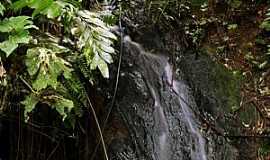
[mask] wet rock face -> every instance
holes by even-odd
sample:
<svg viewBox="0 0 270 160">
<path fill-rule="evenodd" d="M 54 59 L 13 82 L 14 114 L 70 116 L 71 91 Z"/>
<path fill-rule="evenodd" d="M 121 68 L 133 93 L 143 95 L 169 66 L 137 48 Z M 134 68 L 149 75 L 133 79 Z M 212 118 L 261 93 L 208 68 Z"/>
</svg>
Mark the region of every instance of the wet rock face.
<svg viewBox="0 0 270 160">
<path fill-rule="evenodd" d="M 179 77 L 172 76 L 171 81 L 165 68 L 169 64 L 168 59 L 164 56 L 154 55 L 147 53 L 137 44 L 130 42 L 126 42 L 125 45 L 122 71 L 119 84 L 118 95 L 116 102 L 116 115 L 119 115 L 128 129 L 129 137 L 127 138 L 116 137 L 111 143 L 109 148 L 111 159 L 116 160 L 207 160 L 236 160 L 237 156 L 237 151 L 222 137 L 209 130 L 202 133 L 200 118 L 194 114 L 198 108 L 192 91 L 188 84 L 184 79 L 186 79 L 184 74 Z M 175 88 L 180 90 L 174 90 L 174 82 L 180 85 Z M 179 97 L 180 92 L 182 96 L 182 101 Z M 184 110 L 183 105 L 186 105 L 186 111 Z"/>
<path fill-rule="evenodd" d="M 185 54 L 179 64 L 180 69 L 184 72 L 186 80 L 191 88 L 192 88 L 194 97 L 198 107 L 202 113 L 206 113 L 210 115 L 214 119 L 214 123 L 216 127 L 221 132 L 226 132 L 229 134 L 235 135 L 240 134 L 237 128 L 232 127 L 237 125 L 237 120 L 235 120 L 231 114 L 231 111 L 239 106 L 240 102 L 240 79 L 231 73 L 222 66 L 217 64 L 211 60 L 209 56 L 201 54 L 197 57 L 193 54 Z"/>
</svg>

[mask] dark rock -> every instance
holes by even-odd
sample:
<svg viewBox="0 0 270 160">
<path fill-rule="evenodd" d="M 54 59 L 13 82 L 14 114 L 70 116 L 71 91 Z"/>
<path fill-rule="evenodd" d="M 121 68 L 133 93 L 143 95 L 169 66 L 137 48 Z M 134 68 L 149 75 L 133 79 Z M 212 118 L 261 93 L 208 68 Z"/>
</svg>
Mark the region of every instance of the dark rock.
<svg viewBox="0 0 270 160">
<path fill-rule="evenodd" d="M 192 71 L 193 67 L 187 64 L 178 76 L 172 73 L 172 80 L 168 79 L 166 68 L 168 65 L 168 58 L 164 56 L 147 53 L 136 43 L 129 41 L 125 41 L 124 60 L 119 86 L 118 95 L 116 102 L 117 112 L 121 117 L 129 132 L 129 138 L 117 138 L 111 143 L 110 152 L 112 158 L 119 160 L 125 159 L 152 160 L 202 160 L 206 158 L 200 157 L 205 154 L 208 160 L 236 160 L 238 156 L 237 150 L 232 146 L 228 142 L 222 135 L 219 135 L 211 129 L 201 132 L 202 119 L 199 115 L 201 110 L 210 114 L 216 115 L 226 109 L 231 102 L 226 103 L 221 97 L 220 104 L 214 100 L 223 93 L 221 89 L 219 94 L 215 95 L 216 92 L 211 92 L 210 85 L 201 86 L 194 82 L 187 71 Z M 200 94 L 203 96 L 200 103 L 195 89 L 200 89 Z M 195 73 L 190 75 L 200 76 L 200 74 Z M 183 105 L 187 107 L 188 111 L 183 108 Z M 178 97 L 180 92 L 183 97 Z M 200 82 L 207 84 L 207 81 Z M 172 81 L 177 84 L 169 83 Z M 189 84 L 186 80 L 190 80 Z M 205 93 L 201 91 L 205 89 Z M 195 80 L 200 81 L 201 79 Z"/>
</svg>

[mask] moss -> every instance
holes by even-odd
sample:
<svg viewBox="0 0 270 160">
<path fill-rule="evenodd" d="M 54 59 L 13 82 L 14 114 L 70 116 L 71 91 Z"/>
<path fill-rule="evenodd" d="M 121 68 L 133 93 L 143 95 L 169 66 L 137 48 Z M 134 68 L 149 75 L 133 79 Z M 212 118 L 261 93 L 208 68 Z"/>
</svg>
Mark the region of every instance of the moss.
<svg viewBox="0 0 270 160">
<path fill-rule="evenodd" d="M 226 99 L 226 102 L 224 102 L 224 106 L 228 106 L 224 108 L 226 112 L 227 111 L 232 111 L 238 108 L 240 103 L 241 98 L 240 96 L 241 82 L 242 78 L 241 75 L 237 74 L 234 73 L 230 71 L 223 66 L 219 64 L 213 63 L 212 67 L 213 67 L 211 72 L 210 73 L 210 77 L 214 79 L 212 80 L 215 80 L 215 84 L 214 84 L 213 88 L 215 88 L 215 92 L 218 97 L 222 97 Z"/>
<path fill-rule="evenodd" d="M 224 129 L 225 131 L 233 134 L 237 134 L 240 130 L 232 126 L 236 126 L 240 123 L 231 118 L 234 116 L 232 114 L 234 110 L 240 106 L 241 97 L 240 93 L 241 89 L 241 83 L 243 79 L 239 73 L 230 71 L 221 64 L 214 62 L 210 57 L 207 52 L 203 52 L 205 53 L 201 53 L 196 58 L 196 54 L 187 53 L 183 59 L 183 62 L 179 65 L 186 75 L 187 81 L 191 87 L 193 91 L 196 102 L 200 111 L 204 113 L 206 112 L 212 116 L 215 120 L 215 125 L 220 127 Z"/>
</svg>

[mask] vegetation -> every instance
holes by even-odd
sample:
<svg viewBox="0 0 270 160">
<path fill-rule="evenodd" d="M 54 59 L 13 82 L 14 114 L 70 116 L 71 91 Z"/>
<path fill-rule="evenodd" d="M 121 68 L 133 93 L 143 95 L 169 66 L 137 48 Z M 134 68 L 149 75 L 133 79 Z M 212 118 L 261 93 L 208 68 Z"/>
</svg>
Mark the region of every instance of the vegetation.
<svg viewBox="0 0 270 160">
<path fill-rule="evenodd" d="M 0 65 L 1 90 L 4 94 L 1 103 L 1 109 L 6 111 L 10 104 L 5 102 L 15 101 L 10 97 L 15 96 L 14 90 L 18 90 L 19 94 L 19 102 L 17 98 L 14 103 L 19 104 L 19 124 L 20 122 L 20 111 L 23 107 L 24 113 L 24 120 L 30 124 L 38 123 L 40 120 L 34 121 L 34 112 L 38 110 L 44 105 L 59 113 L 54 117 L 60 117 L 66 126 L 65 128 L 75 129 L 76 121 L 83 116 L 84 111 L 90 108 L 98 126 L 99 124 L 95 111 L 87 92 L 89 83 L 94 86 L 100 75 L 104 78 L 109 78 L 109 73 L 108 64 L 112 64 L 115 51 L 112 44 L 118 39 L 110 30 L 110 26 L 114 25 L 113 16 L 110 12 L 104 12 L 99 4 L 91 6 L 91 10 L 86 10 L 90 5 L 83 1 L 69 0 L 17 0 L 11 1 L 8 0 L 0 2 Z M 16 159 L 20 158 L 18 149 Z M 12 153 L 14 149 L 10 147 Z M 68 134 L 74 134 L 74 131 Z M 101 129 L 99 128 L 101 137 Z M 5 111 L 6 114 L 10 113 Z"/>
<path fill-rule="evenodd" d="M 116 53 L 113 47 L 112 49 L 113 41 L 117 39 L 115 35 L 111 33 L 109 28 L 111 24 L 104 21 L 106 16 L 113 16 L 97 11 L 93 12 L 82 9 L 81 2 L 58 0 L 30 0 L 28 1 L 22 0 L 11 2 L 7 1 L 1 3 L 1 15 L 4 17 L 0 23 L 0 29 L 2 41 L 0 45 L 2 51 L 1 58 L 2 77 L 5 74 L 2 85 L 7 87 L 9 84 L 10 75 L 8 71 L 10 68 L 5 67 L 8 60 L 17 57 L 23 62 L 22 66 L 23 70 L 16 74 L 25 84 L 28 87 L 29 93 L 21 103 L 25 106 L 24 115 L 27 121 L 30 114 L 38 103 L 43 103 L 48 105 L 55 109 L 62 117 L 63 121 L 67 118 L 74 117 L 69 114 L 81 115 L 80 111 L 82 107 L 86 107 L 86 98 L 87 94 L 84 87 L 83 81 L 78 78 L 77 74 L 82 73 L 90 81 L 94 83 L 95 77 L 92 73 L 98 68 L 104 78 L 109 78 L 108 64 L 113 62 L 112 55 Z M 74 126 L 75 119 L 69 122 Z"/>
<path fill-rule="evenodd" d="M 175 66 L 180 62 L 183 52 L 192 50 L 197 56 L 206 52 L 213 60 L 224 66 L 236 77 L 241 77 L 242 82 L 241 89 L 241 103 L 236 107 L 237 99 L 231 94 L 232 104 L 228 110 L 241 121 L 240 127 L 245 138 L 248 136 L 269 138 L 270 100 L 270 2 L 266 0 L 182 0 L 109 1 L 115 6 L 114 12 L 105 8 L 102 1 L 72 0 L 1 0 L 0 5 L 0 103 L 0 114 L 5 115 L 9 120 L 13 116 L 17 117 L 20 125 L 39 126 L 37 122 L 48 115 L 41 116 L 37 114 L 45 106 L 57 113 L 49 116 L 46 120 L 67 132 L 69 137 L 83 135 L 88 139 L 87 129 L 99 130 L 92 126 L 89 117 L 85 118 L 91 107 L 93 112 L 105 106 L 92 106 L 91 102 L 99 101 L 95 92 L 107 80 L 111 77 L 109 67 L 115 60 L 118 50 L 114 45 L 118 40 L 117 36 L 111 31 L 111 27 L 117 23 L 116 18 L 125 24 L 127 34 L 139 35 L 147 30 L 158 30 L 161 34 L 169 32 L 169 39 L 164 39 L 168 51 L 172 52 L 171 59 Z M 256 156 L 262 159 L 269 158 L 270 148 L 269 142 L 264 139 L 256 143 Z M 56 133 L 55 128 L 52 132 L 53 145 L 62 134 L 62 130 Z M 228 94 L 236 88 L 228 88 Z M 86 150 L 90 148 L 87 139 Z M 14 151 L 19 152 L 21 144 Z M 23 132 L 19 126 L 19 134 Z M 35 116 L 41 118 L 36 121 Z M 85 157 L 89 157 L 90 153 L 87 153 Z M 93 117 L 97 120 L 101 117 Z"/>
</svg>

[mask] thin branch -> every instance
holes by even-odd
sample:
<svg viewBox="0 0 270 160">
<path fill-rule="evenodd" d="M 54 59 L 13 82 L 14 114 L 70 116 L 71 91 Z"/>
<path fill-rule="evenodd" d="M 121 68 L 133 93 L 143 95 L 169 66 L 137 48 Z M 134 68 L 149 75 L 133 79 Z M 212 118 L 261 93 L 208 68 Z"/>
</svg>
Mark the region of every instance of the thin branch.
<svg viewBox="0 0 270 160">
<path fill-rule="evenodd" d="M 47 159 L 48 160 L 50 160 L 53 155 L 56 151 L 60 144 L 61 140 L 57 143 L 57 145 L 56 146 L 50 154 Z"/>
<path fill-rule="evenodd" d="M 19 116 L 18 123 L 19 127 L 18 128 L 18 136 L 17 147 L 17 151 L 16 160 L 19 160 L 20 144 L 21 134 L 21 118 L 20 120 L 21 116 L 20 115 L 21 113 L 19 108 Z"/>
<path fill-rule="evenodd" d="M 23 76 L 19 76 L 20 79 L 31 91 L 32 92 L 35 94 L 37 94 L 37 93 L 26 80 L 21 77 Z"/>
<path fill-rule="evenodd" d="M 88 96 L 87 94 L 87 99 L 91 110 L 94 117 L 94 119 L 98 128 L 99 133 L 100 135 L 102 146 L 104 151 L 105 159 L 108 160 L 109 160 L 105 144 L 101 128 L 100 129 L 100 124 L 97 117 L 96 113 L 92 104 L 89 97 Z"/>
</svg>

